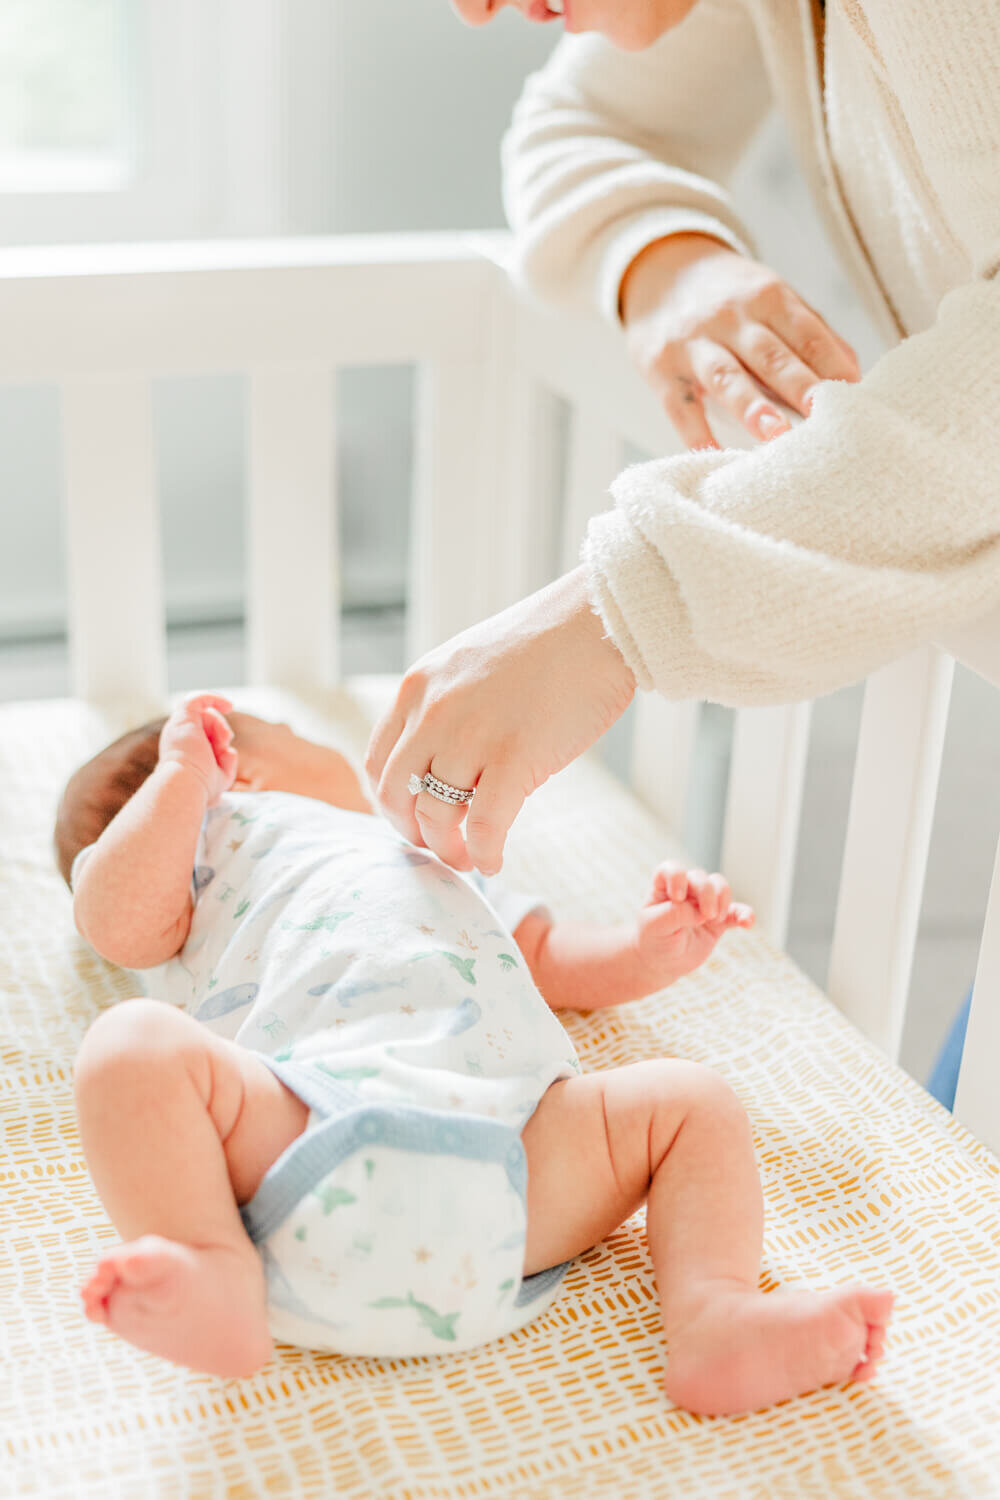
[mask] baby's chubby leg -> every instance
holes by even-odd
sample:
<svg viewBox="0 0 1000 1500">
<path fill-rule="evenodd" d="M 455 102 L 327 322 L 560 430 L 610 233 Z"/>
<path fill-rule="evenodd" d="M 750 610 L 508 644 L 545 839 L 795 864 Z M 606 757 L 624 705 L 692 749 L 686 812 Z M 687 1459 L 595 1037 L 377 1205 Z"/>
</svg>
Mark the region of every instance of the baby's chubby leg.
<svg viewBox="0 0 1000 1500">
<path fill-rule="evenodd" d="M 665 1390 L 677 1404 L 695 1412 L 716 1415 L 756 1409 L 824 1385 L 870 1378 L 880 1357 L 893 1295 L 860 1285 L 823 1292 L 789 1291 L 761 1294 L 758 1283 L 763 1221 L 761 1194 L 748 1119 L 738 1099 L 721 1077 L 696 1063 L 658 1059 L 552 1084 L 521 1134 L 528 1161 L 526 1275 L 568 1258 L 600 1240 L 647 1200 L 647 1232 L 670 1351 Z"/>
<path fill-rule="evenodd" d="M 194 1369 L 226 1376 L 249 1375 L 271 1356 L 262 1264 L 243 1227 L 237 1205 L 250 1199 L 268 1167 L 305 1128 L 309 1110 L 258 1058 L 213 1034 L 175 1007 L 151 1000 L 135 1000 L 104 1012 L 87 1034 L 75 1064 L 75 1091 L 82 1144 L 95 1186 L 124 1243 L 103 1255 L 83 1291 L 85 1313 L 137 1346 Z"/>
</svg>

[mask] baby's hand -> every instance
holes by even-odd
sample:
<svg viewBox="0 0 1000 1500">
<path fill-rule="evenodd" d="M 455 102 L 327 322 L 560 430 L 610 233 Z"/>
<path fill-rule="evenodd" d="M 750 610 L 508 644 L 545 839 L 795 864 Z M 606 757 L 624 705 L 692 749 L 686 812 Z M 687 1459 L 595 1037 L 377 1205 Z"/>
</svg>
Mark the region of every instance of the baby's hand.
<svg viewBox="0 0 1000 1500">
<path fill-rule="evenodd" d="M 722 933 L 733 927 L 751 928 L 755 920 L 753 910 L 745 904 L 732 902 L 728 884 L 722 875 L 690 870 L 666 861 L 655 870 L 651 892 L 637 920 L 637 939 L 641 960 L 648 969 L 652 988 L 660 988 L 693 971 L 709 957 Z"/>
<path fill-rule="evenodd" d="M 226 698 L 208 693 L 191 695 L 171 713 L 162 730 L 159 742 L 159 761 L 181 764 L 196 774 L 203 783 L 206 793 L 207 805 L 212 805 L 233 784 L 237 767 L 237 753 L 232 747 L 233 732 L 224 715 L 232 710 L 232 704 Z"/>
</svg>

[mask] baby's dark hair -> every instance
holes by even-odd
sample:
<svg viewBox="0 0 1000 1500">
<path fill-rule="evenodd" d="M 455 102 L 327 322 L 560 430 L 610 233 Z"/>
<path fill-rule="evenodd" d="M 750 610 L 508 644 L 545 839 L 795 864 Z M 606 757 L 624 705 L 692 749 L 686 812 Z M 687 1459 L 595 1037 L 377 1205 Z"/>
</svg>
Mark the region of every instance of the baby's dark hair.
<svg viewBox="0 0 1000 1500">
<path fill-rule="evenodd" d="M 80 851 L 96 841 L 114 817 L 139 789 L 157 765 L 160 733 L 166 720 L 161 717 L 125 734 L 106 747 L 74 773 L 64 789 L 57 812 L 54 833 L 55 854 L 59 870 L 68 886 L 74 860 Z"/>
</svg>

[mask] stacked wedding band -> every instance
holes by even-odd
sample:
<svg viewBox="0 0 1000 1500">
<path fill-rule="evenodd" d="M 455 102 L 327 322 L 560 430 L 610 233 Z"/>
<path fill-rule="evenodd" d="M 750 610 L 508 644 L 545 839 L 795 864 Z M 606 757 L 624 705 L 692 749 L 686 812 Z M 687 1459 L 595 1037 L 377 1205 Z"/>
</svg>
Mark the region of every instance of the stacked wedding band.
<svg viewBox="0 0 1000 1500">
<path fill-rule="evenodd" d="M 462 789 L 444 782 L 427 772 L 422 778 L 414 773 L 409 776 L 408 789 L 411 794 L 416 795 L 425 792 L 443 802 L 453 805 L 464 805 L 470 803 L 474 795 L 474 789 Z"/>
</svg>

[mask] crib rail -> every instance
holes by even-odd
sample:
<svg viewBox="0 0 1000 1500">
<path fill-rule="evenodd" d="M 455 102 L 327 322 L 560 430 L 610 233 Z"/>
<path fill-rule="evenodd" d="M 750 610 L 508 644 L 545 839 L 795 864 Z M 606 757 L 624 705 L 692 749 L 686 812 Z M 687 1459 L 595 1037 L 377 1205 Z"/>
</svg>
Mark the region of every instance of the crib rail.
<svg viewBox="0 0 1000 1500">
<path fill-rule="evenodd" d="M 0 254 L 0 383 L 56 382 L 60 391 L 74 690 L 88 699 L 162 700 L 166 686 L 165 628 L 151 411 L 152 382 L 159 377 L 237 372 L 247 377 L 248 668 L 251 680 L 307 689 L 339 677 L 335 376 L 347 365 L 411 363 L 419 368 L 408 634 L 411 656 L 513 600 L 574 562 L 588 517 L 608 503 L 607 489 L 629 449 L 659 456 L 677 445 L 657 401 L 626 363 L 616 331 L 580 320 L 555 320 L 515 298 L 505 275 L 503 237 L 432 235 L 263 243 L 8 251 Z M 861 1029 L 895 1058 L 905 1009 L 948 702 L 952 657 L 930 648 L 873 675 L 867 686 L 830 977 L 831 994 Z M 785 938 L 809 731 L 809 705 L 743 711 L 736 718 L 723 863 L 776 942 Z M 650 806 L 681 827 L 699 708 L 647 697 L 637 706 L 632 761 L 633 785 Z M 1000 1056 L 1000 874 L 991 897 L 958 1110 L 994 1148 L 1000 1148 L 1000 1118 L 989 1061 Z M 1000 616 L 943 644 L 1000 686 Z M 570 406 L 565 453 L 557 453 L 554 402 Z M 747 435 L 729 425 L 722 436 L 748 446 Z"/>
</svg>

